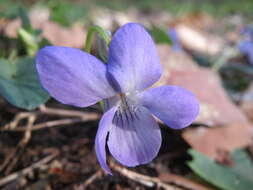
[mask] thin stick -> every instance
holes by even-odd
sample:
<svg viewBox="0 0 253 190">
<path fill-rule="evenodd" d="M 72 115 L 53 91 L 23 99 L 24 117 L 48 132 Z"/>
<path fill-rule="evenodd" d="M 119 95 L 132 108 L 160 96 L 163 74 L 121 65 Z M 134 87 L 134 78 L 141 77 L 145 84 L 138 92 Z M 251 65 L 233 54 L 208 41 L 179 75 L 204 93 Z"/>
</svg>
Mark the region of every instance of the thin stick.
<svg viewBox="0 0 253 190">
<path fill-rule="evenodd" d="M 72 110 L 68 110 L 56 108 L 49 108 L 44 105 L 41 105 L 39 108 L 39 109 L 42 114 L 55 115 L 63 116 L 74 117 L 87 118 L 87 117 L 92 120 L 94 119 L 94 120 L 99 118 L 100 116 L 100 114 L 94 113 L 89 113 L 80 111 Z"/>
<path fill-rule="evenodd" d="M 158 173 L 160 174 L 159 177 L 162 181 L 164 181 L 168 183 L 172 183 L 182 187 L 184 187 L 188 189 L 201 190 L 214 190 L 212 189 L 204 186 L 189 179 L 185 177 L 170 173 L 167 168 L 162 167 L 162 165 L 160 164 L 156 164 L 156 169 L 161 172 Z"/>
<path fill-rule="evenodd" d="M 47 128 L 51 128 L 51 127 L 67 125 L 81 122 L 88 121 L 85 119 L 72 118 L 68 119 L 65 119 L 50 121 L 34 125 L 31 129 L 31 131 L 39 130 Z M 0 129 L 0 131 L 7 131 L 24 132 L 26 130 L 24 126 L 20 126 L 20 127 L 12 129 Z"/>
<path fill-rule="evenodd" d="M 173 183 L 182 187 L 189 188 L 187 189 L 202 190 L 214 190 L 209 188 L 202 186 L 204 185 L 198 184 L 184 177 L 177 175 L 169 173 L 165 173 L 161 175 L 160 174 L 159 178 L 169 183 Z"/>
<path fill-rule="evenodd" d="M 9 163 L 7 168 L 6 169 L 5 173 L 6 175 L 10 173 L 15 166 L 19 159 L 22 154 L 23 153 L 26 146 L 30 140 L 31 138 L 31 129 L 34 122 L 36 118 L 36 116 L 34 115 L 30 115 L 28 119 L 27 128 L 26 126 L 25 133 L 22 139 L 17 146 L 15 153 L 15 156 L 14 154 L 12 162 Z"/>
<path fill-rule="evenodd" d="M 85 182 L 82 187 L 83 189 L 84 190 L 89 186 L 87 185 L 90 185 L 94 180 L 98 178 L 102 175 L 102 171 L 100 170 L 98 170 L 98 171 L 88 178 Z"/>
<path fill-rule="evenodd" d="M 18 113 L 14 118 L 12 122 L 11 120 L 11 122 L 7 124 L 0 128 L 5 129 L 12 129 L 16 128 L 21 120 L 24 119 L 28 118 L 36 113 L 34 111 L 33 113 L 27 112 L 20 112 L 22 113 Z"/>
<path fill-rule="evenodd" d="M 4 170 L 7 166 L 8 166 L 8 168 L 6 170 L 6 173 L 10 173 L 7 171 L 11 170 L 9 168 L 12 168 L 13 166 L 12 164 L 15 164 L 15 159 L 19 158 L 17 157 L 19 156 L 14 156 L 19 152 L 18 150 L 23 147 L 27 144 L 29 140 L 31 135 L 30 133 L 32 125 L 35 120 L 35 115 L 29 114 L 19 114 L 21 115 L 17 115 L 15 122 L 12 123 L 14 123 L 22 117 L 23 118 L 27 116 L 29 117 L 28 120 L 27 127 L 23 128 L 27 131 L 26 132 L 24 136 L 20 142 L 18 144 L 15 149 L 10 152 L 6 157 L 4 161 L 0 167 L 0 171 Z M 16 129 L 16 125 L 14 128 L 12 127 L 9 129 L 7 130 L 14 130 Z M 13 159 L 14 161 L 11 163 L 11 162 Z"/>
<path fill-rule="evenodd" d="M 18 127 L 19 122 L 23 119 L 25 119 L 32 115 L 46 114 L 49 115 L 55 115 L 67 117 L 76 117 L 80 118 L 79 122 L 89 121 L 92 120 L 96 120 L 100 118 L 100 114 L 96 113 L 90 113 L 72 110 L 68 110 L 52 108 L 48 108 L 44 105 L 41 105 L 39 109 L 40 109 L 40 111 L 30 112 L 22 112 L 16 115 L 12 122 L 9 123 L 2 127 L 0 127 L 0 131 L 25 131 L 24 126 Z M 51 127 L 59 125 L 72 124 L 70 120 L 74 121 L 72 122 L 77 124 L 78 120 L 74 119 L 62 119 L 64 120 L 59 120 L 47 122 L 35 125 L 31 130 L 37 130 L 41 129 L 45 126 Z"/>
<path fill-rule="evenodd" d="M 33 171 L 35 169 L 40 168 L 44 165 L 49 162 L 53 159 L 58 155 L 58 152 L 57 152 L 55 153 L 54 153 L 42 159 L 38 162 L 37 162 L 26 168 L 20 171 L 16 172 L 13 173 L 1 179 L 0 180 L 0 187 L 18 178 L 18 177 L 26 175 Z"/>
<path fill-rule="evenodd" d="M 112 164 L 112 169 L 113 169 L 122 175 L 128 178 L 145 186 L 149 187 L 153 187 L 158 186 L 156 187 L 161 187 L 166 190 L 183 190 L 183 189 L 163 182 L 158 178 L 156 177 L 151 177 L 131 171 L 125 168 L 119 166 L 115 164 Z"/>
</svg>

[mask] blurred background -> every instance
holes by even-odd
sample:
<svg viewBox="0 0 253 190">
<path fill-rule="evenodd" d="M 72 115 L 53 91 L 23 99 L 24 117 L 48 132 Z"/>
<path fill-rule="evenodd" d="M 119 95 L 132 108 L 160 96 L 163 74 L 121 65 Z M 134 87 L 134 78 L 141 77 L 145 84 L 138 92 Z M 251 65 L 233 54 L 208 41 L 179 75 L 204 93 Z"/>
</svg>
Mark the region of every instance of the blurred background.
<svg viewBox="0 0 253 190">
<path fill-rule="evenodd" d="M 155 0 L 145 0 L 133 1 L 113 0 L 109 1 L 101 0 L 62 0 L 34 1 L 0 0 L 0 189 L 9 190 L 21 189 L 30 190 L 86 189 L 123 190 L 135 189 L 196 190 L 253 190 L 253 130 L 252 126 L 253 114 L 253 13 L 253 0 Z M 156 85 L 178 85 L 186 88 L 194 93 L 200 101 L 200 114 L 192 125 L 183 130 L 173 130 L 160 123 L 163 137 L 162 147 L 158 155 L 151 163 L 133 168 L 123 168 L 108 154 L 110 167 L 115 175 L 109 176 L 104 174 L 97 161 L 94 150 L 94 141 L 98 124 L 102 111 L 98 104 L 84 109 L 63 105 L 52 99 L 40 85 L 34 65 L 34 56 L 39 49 L 46 45 L 58 45 L 85 49 L 86 37 L 90 27 L 97 25 L 112 35 L 117 28 L 128 22 L 138 22 L 147 28 L 156 43 L 164 73 Z M 106 54 L 103 39 L 97 34 L 93 41 L 91 53 L 102 59 Z"/>
</svg>

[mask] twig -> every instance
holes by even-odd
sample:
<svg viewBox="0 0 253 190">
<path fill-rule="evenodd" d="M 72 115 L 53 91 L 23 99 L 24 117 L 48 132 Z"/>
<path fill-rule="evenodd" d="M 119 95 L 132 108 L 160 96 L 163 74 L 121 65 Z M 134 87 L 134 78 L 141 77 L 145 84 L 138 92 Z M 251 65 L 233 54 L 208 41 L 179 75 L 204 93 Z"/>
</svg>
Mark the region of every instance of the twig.
<svg viewBox="0 0 253 190">
<path fill-rule="evenodd" d="M 182 176 L 177 175 L 169 173 L 165 173 L 161 175 L 160 174 L 159 178 L 166 182 L 175 184 L 180 186 L 183 187 L 190 189 L 199 190 L 214 190 L 209 188 L 202 186 L 204 185 L 198 184 Z"/>
<path fill-rule="evenodd" d="M 49 121 L 42 123 L 34 125 L 31 129 L 31 131 L 39 130 L 47 128 L 51 128 L 51 127 L 67 125 L 86 121 L 88 120 L 84 119 L 79 119 L 75 118 L 72 118 L 68 119 L 63 119 L 59 120 Z M 20 127 L 13 129 L 0 129 L 0 131 L 9 131 L 22 132 L 26 130 L 24 126 L 20 126 Z"/>
<path fill-rule="evenodd" d="M 89 113 L 80 111 L 72 110 L 68 110 L 56 108 L 49 108 L 44 105 L 41 105 L 39 108 L 40 112 L 44 114 L 55 115 L 63 116 L 74 117 L 85 118 L 89 118 L 90 120 L 94 120 L 99 118 L 100 116 L 99 114 L 95 113 Z"/>
<path fill-rule="evenodd" d="M 12 162 L 9 163 L 7 168 L 6 169 L 5 173 L 6 175 L 10 173 L 16 164 L 23 152 L 25 147 L 28 143 L 30 141 L 31 135 L 31 129 L 34 122 L 36 118 L 36 116 L 34 115 L 30 115 L 28 119 L 27 127 L 25 129 L 25 133 L 22 139 L 17 146 L 15 153 L 16 151 L 16 153 L 13 157 L 13 158 Z"/>
<path fill-rule="evenodd" d="M 83 122 L 89 121 L 90 120 L 82 119 L 75 119 L 69 118 L 71 119 L 66 119 L 50 121 L 34 125 L 35 126 L 31 128 L 31 131 L 39 130 L 47 128 L 51 128 L 57 126 L 59 127 L 65 125 L 73 124 Z M 20 127 L 12 129 L 8 129 L 7 127 L 7 129 L 3 128 L 2 130 L 0 127 L 0 132 L 8 131 L 17 132 L 24 132 L 26 130 L 24 126 L 20 126 Z"/>
<path fill-rule="evenodd" d="M 5 129 L 12 129 L 16 128 L 21 120 L 24 119 L 28 118 L 33 115 L 37 113 L 35 112 L 31 112 L 33 113 L 27 112 L 20 112 L 22 113 L 18 113 L 14 118 L 12 122 L 11 120 L 11 122 L 7 124 L 0 128 Z"/>
<path fill-rule="evenodd" d="M 0 180 L 0 187 L 18 178 L 18 177 L 26 175 L 33 171 L 35 169 L 40 168 L 44 165 L 49 162 L 53 159 L 58 155 L 58 152 L 56 152 L 44 158 L 28 167 L 20 171 L 16 172 L 13 173 L 1 179 Z"/>
<path fill-rule="evenodd" d="M 163 182 L 158 178 L 156 177 L 145 176 L 145 175 L 134 172 L 127 169 L 119 166 L 113 163 L 112 165 L 111 163 L 112 169 L 113 169 L 122 175 L 128 178 L 145 186 L 149 187 L 153 187 L 157 186 L 159 189 L 160 187 L 166 190 L 183 190 L 183 189 Z"/>
<path fill-rule="evenodd" d="M 165 168 L 160 164 L 156 164 L 156 168 L 159 173 L 159 178 L 164 181 L 168 183 L 172 183 L 177 185 L 188 189 L 201 190 L 213 190 L 213 189 L 206 187 L 191 180 L 182 176 L 181 176 L 174 174 L 170 173 L 167 168 Z"/>
<path fill-rule="evenodd" d="M 98 171 L 88 178 L 82 186 L 83 190 L 85 190 L 88 186 L 89 185 L 96 179 L 100 177 L 102 175 L 102 171 L 100 170 L 98 170 Z"/>
<path fill-rule="evenodd" d="M 11 151 L 4 161 L 0 168 L 0 171 L 4 170 L 7 165 L 8 167 L 5 173 L 9 173 L 11 169 L 15 164 L 18 159 L 20 154 L 18 154 L 18 152 L 21 153 L 20 149 L 23 150 L 23 148 L 28 142 L 30 138 L 31 134 L 31 129 L 32 125 L 35 120 L 35 115 L 31 114 L 19 114 L 21 115 L 17 115 L 16 120 L 14 120 L 13 125 L 15 122 L 15 126 L 14 128 L 12 127 L 9 129 L 7 130 L 15 130 L 16 128 L 16 124 L 17 120 L 21 120 L 20 119 L 25 117 L 29 117 L 28 120 L 27 127 L 23 128 L 26 130 L 25 134 L 23 138 L 19 143 L 14 150 Z"/>
<path fill-rule="evenodd" d="M 92 120 L 96 120 L 100 118 L 100 114 L 96 113 L 90 113 L 72 110 L 68 110 L 51 108 L 47 108 L 47 107 L 43 105 L 39 107 L 40 111 L 30 112 L 24 112 L 17 114 L 13 121 L 0 128 L 0 131 L 15 131 L 19 132 L 26 131 L 26 126 L 20 126 L 18 127 L 20 120 L 28 118 L 31 116 L 35 116 L 40 114 L 57 115 L 67 117 L 79 117 L 77 118 L 62 119 L 60 120 L 50 121 L 34 125 L 31 129 L 31 131 L 38 130 L 45 128 L 48 128 L 56 126 L 66 125 L 75 123 L 88 121 Z"/>
</svg>

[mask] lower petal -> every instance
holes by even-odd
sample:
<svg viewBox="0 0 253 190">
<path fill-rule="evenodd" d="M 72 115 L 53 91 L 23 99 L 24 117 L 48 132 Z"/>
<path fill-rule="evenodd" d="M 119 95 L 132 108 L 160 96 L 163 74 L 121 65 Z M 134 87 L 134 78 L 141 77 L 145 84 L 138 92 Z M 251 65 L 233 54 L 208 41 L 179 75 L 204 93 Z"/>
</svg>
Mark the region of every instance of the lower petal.
<svg viewBox="0 0 253 190">
<path fill-rule="evenodd" d="M 126 110 L 125 114 L 121 112 L 116 114 L 113 120 L 113 126 L 110 130 L 109 135 L 108 146 L 110 151 L 114 158 L 124 165 L 132 167 L 137 165 L 144 164 L 149 162 L 157 155 L 161 145 L 161 134 L 159 126 L 155 120 L 145 107 L 139 107 L 130 112 L 126 112 L 130 110 Z"/>
<path fill-rule="evenodd" d="M 115 114 L 116 108 L 117 107 L 113 107 L 103 115 L 99 123 L 99 127 L 96 135 L 95 142 L 95 149 L 97 157 L 98 160 L 101 166 L 107 173 L 112 174 L 111 171 L 106 162 L 106 148 L 105 150 L 106 144 L 106 138 L 109 130 L 112 125 L 112 121 Z"/>
<path fill-rule="evenodd" d="M 153 114 L 160 119 L 166 124 L 170 127 L 176 129 L 180 129 L 185 127 L 189 125 L 194 121 L 197 116 L 199 112 L 199 103 L 195 96 L 189 91 L 183 88 L 176 86 L 160 86 L 162 87 L 153 88 L 143 92 L 139 95 L 139 99 L 140 103 L 148 109 Z"/>
</svg>

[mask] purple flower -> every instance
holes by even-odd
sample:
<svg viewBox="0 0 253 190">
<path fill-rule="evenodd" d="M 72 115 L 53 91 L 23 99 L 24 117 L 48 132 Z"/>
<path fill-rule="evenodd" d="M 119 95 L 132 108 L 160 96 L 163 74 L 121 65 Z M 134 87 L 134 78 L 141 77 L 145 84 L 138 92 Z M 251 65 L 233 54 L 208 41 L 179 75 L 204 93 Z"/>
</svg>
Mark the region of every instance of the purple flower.
<svg viewBox="0 0 253 190">
<path fill-rule="evenodd" d="M 253 26 L 251 25 L 247 25 L 241 29 L 240 33 L 243 37 L 249 39 L 247 40 L 253 41 Z"/>
<path fill-rule="evenodd" d="M 176 86 L 163 86 L 144 90 L 152 85 L 160 78 L 162 71 L 155 45 L 152 39 L 143 27 L 138 24 L 130 23 L 123 26 L 117 31 L 113 37 L 109 48 L 108 63 L 105 64 L 95 57 L 78 49 L 64 47 L 50 46 L 44 48 L 39 51 L 36 57 L 37 69 L 43 87 L 56 99 L 62 103 L 82 107 L 90 106 L 104 99 L 106 110 L 101 119 L 95 141 L 95 149 L 99 163 L 106 172 L 112 173 L 106 163 L 106 142 L 113 157 L 122 164 L 131 167 L 150 162 L 158 153 L 161 143 L 161 134 L 159 126 L 152 115 L 157 117 L 170 127 L 176 129 L 181 129 L 191 124 L 198 114 L 199 110 L 199 105 L 197 100 L 193 94 L 183 88 Z"/>
<path fill-rule="evenodd" d="M 172 49 L 176 51 L 182 51 L 182 48 L 179 37 L 176 30 L 174 29 L 176 28 L 170 27 L 168 31 L 168 35 L 170 38 L 172 42 Z"/>
<path fill-rule="evenodd" d="M 251 65 L 252 64 L 253 66 L 253 29 L 251 25 L 247 25 L 249 26 L 244 27 L 241 32 L 241 34 L 243 38 L 241 41 L 240 40 L 237 46 L 239 50 L 242 54 L 246 55 Z"/>
<path fill-rule="evenodd" d="M 251 65 L 252 64 L 253 66 L 253 41 L 247 40 L 243 40 L 238 43 L 238 48 L 241 53 L 247 56 L 248 59 Z"/>
</svg>

